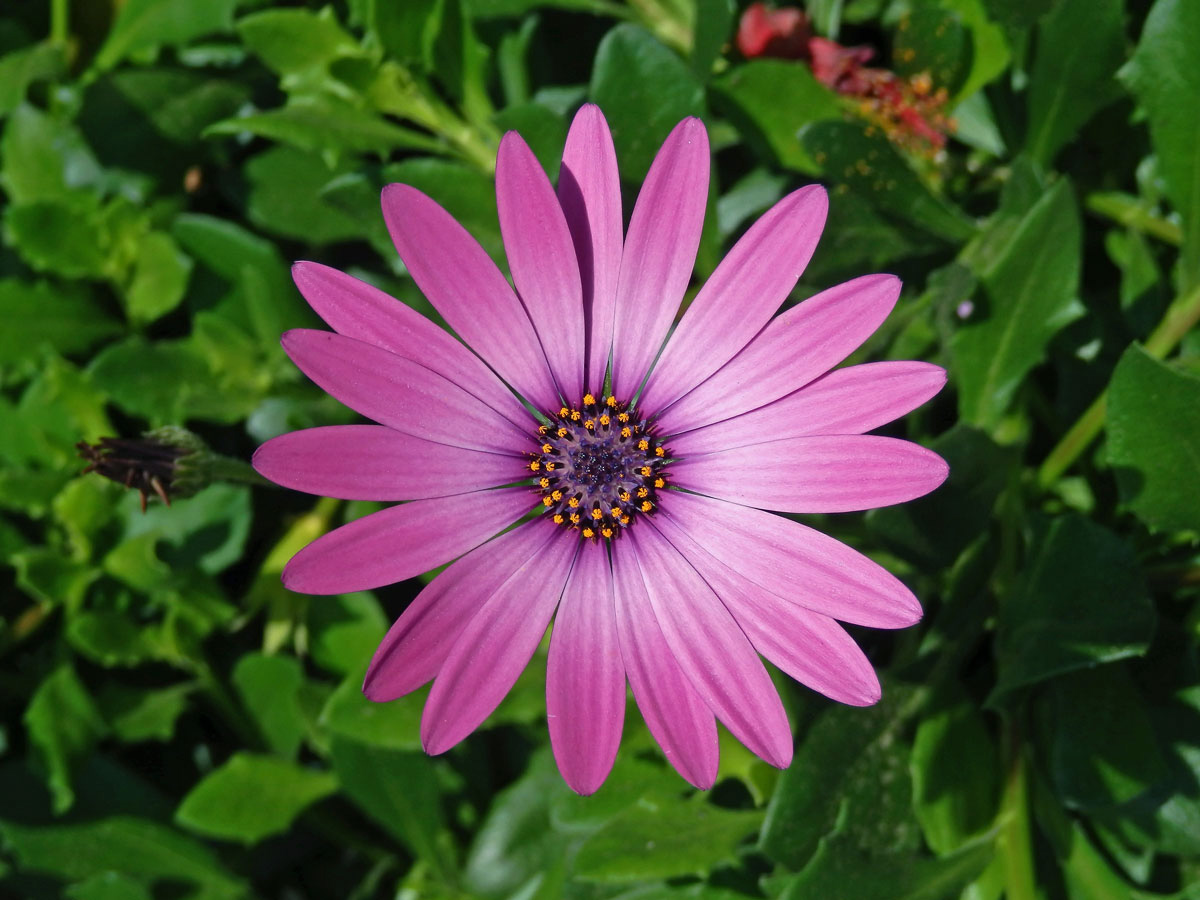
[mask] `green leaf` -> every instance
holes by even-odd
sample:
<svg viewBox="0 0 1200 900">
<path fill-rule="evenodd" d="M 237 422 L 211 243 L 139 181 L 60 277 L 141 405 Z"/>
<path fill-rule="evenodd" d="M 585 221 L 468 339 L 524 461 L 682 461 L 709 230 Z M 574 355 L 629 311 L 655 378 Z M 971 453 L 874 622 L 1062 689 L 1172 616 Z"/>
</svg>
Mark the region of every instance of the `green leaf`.
<svg viewBox="0 0 1200 900">
<path fill-rule="evenodd" d="M 830 707 L 815 721 L 797 750 L 793 764 L 782 774 L 767 811 L 759 845 L 770 858 L 792 869 L 801 870 L 817 850 L 821 840 L 837 831 L 845 831 L 857 846 L 874 853 L 911 849 L 919 839 L 911 813 L 912 799 L 907 750 L 896 735 L 907 716 L 912 692 L 895 684 L 885 685 L 882 702 L 870 708 Z"/>
<path fill-rule="evenodd" d="M 239 0 L 209 0 L 203 3 L 196 3 L 191 0 L 130 0 L 122 5 L 115 21 L 93 62 L 94 69 L 107 70 L 131 55 L 157 51 L 161 46 L 178 46 L 212 33 L 231 31 L 233 23 L 233 12 Z"/>
<path fill-rule="evenodd" d="M 72 668 L 64 663 L 43 681 L 32 696 L 23 718 L 29 737 L 47 773 L 47 781 L 52 793 L 55 813 L 61 813 L 69 809 L 75 799 L 71 784 L 71 770 L 108 730 L 92 699 Z"/>
<path fill-rule="evenodd" d="M 932 192 L 881 132 L 876 127 L 848 121 L 819 121 L 803 128 L 801 138 L 805 151 L 821 168 L 826 177 L 836 183 L 843 184 L 868 199 L 881 211 L 921 227 L 931 234 L 951 242 L 961 242 L 975 233 L 974 224 L 947 199 Z"/>
<path fill-rule="evenodd" d="M 326 69 L 330 62 L 341 57 L 355 55 L 360 52 L 357 42 L 341 26 L 334 17 L 332 7 L 326 7 L 317 13 L 302 9 L 271 9 L 249 15 L 237 21 L 237 30 L 246 47 L 261 58 L 268 68 L 285 77 L 299 75 L 314 69 Z"/>
<path fill-rule="evenodd" d="M 69 200 L 42 201 L 10 205 L 3 216 L 6 237 L 33 269 L 69 278 L 102 278 L 109 274 L 111 258 L 106 233 L 102 226 L 100 209 L 91 195 L 81 194 Z"/>
<path fill-rule="evenodd" d="M 253 844 L 271 835 L 287 831 L 296 817 L 312 803 L 337 790 L 337 780 L 331 773 L 309 769 L 281 759 L 239 752 L 193 787 L 180 804 L 175 817 L 179 824 L 209 836 Z"/>
<path fill-rule="evenodd" d="M 1081 516 L 1069 515 L 1037 523 L 1030 545 L 1033 553 L 1009 595 L 1001 599 L 995 655 L 1000 677 L 987 703 L 1001 705 L 1013 691 L 1068 672 L 1145 653 L 1156 621 L 1136 556 L 1128 544 L 1109 531 Z"/>
<path fill-rule="evenodd" d="M 730 38 L 733 27 L 735 7 L 732 0 L 697 0 L 696 4 L 690 63 L 692 70 L 701 81 L 707 81 L 712 72 L 716 60 L 720 58 L 723 48 Z"/>
<path fill-rule="evenodd" d="M 812 862 L 790 882 L 777 900 L 803 900 L 814 897 L 836 897 L 840 900 L 947 900 L 958 897 L 965 887 L 981 874 L 992 858 L 993 850 L 990 844 L 971 847 L 953 855 L 936 859 L 924 858 L 914 855 L 868 856 L 840 836 L 823 841 Z"/>
<path fill-rule="evenodd" d="M 951 347 L 959 391 L 959 407 L 964 420 L 985 428 L 994 427 L 1008 408 L 1026 374 L 1041 361 L 1052 338 L 1061 328 L 1084 313 L 1078 299 L 1082 246 L 1081 225 L 1069 182 L 1063 178 L 1044 194 L 995 252 L 996 256 L 979 274 L 983 284 L 985 308 L 979 321 L 974 318 L 955 335 Z"/>
<path fill-rule="evenodd" d="M 98 694 L 97 701 L 115 737 L 124 743 L 138 743 L 148 741 L 168 741 L 174 736 L 177 719 L 188 709 L 188 698 L 195 689 L 195 684 L 183 683 L 164 688 L 146 690 L 115 684 L 106 685 Z"/>
<path fill-rule="evenodd" d="M 555 767 L 549 749 L 544 747 L 534 755 L 525 774 L 514 783 L 494 794 L 485 819 L 477 829 L 463 873 L 464 886 L 473 894 L 489 897 L 508 897 L 519 887 L 534 878 L 545 878 L 554 866 L 561 864 L 567 838 L 550 827 L 550 810 L 559 797 L 566 795 L 569 791 Z"/>
<path fill-rule="evenodd" d="M 139 240 L 132 280 L 125 291 L 125 305 L 127 313 L 134 323 L 141 324 L 152 322 L 176 308 L 183 299 L 192 267 L 192 260 L 181 251 L 171 236 L 165 232 L 151 230 Z"/>
<path fill-rule="evenodd" d="M 306 722 L 300 706 L 299 696 L 304 680 L 300 664 L 295 658 L 251 653 L 239 659 L 232 673 L 232 682 L 242 702 L 273 752 L 287 759 L 294 759 L 299 749 L 306 731 Z"/>
<path fill-rule="evenodd" d="M 917 6 L 899 21 L 893 51 L 896 73 L 905 77 L 928 73 L 935 89 L 944 88 L 951 97 L 958 93 L 970 72 L 972 53 L 971 37 L 961 18 L 951 9 L 932 4 Z"/>
<path fill-rule="evenodd" d="M 67 630 L 67 639 L 75 649 L 91 660 L 105 667 L 132 667 L 156 656 L 159 649 L 153 631 L 143 624 L 135 623 L 127 613 L 107 610 L 98 610 L 79 613 L 71 617 Z"/>
<path fill-rule="evenodd" d="M 64 71 L 66 60 L 63 46 L 48 41 L 10 52 L 0 58 L 0 118 L 12 113 L 23 101 L 30 85 L 40 81 L 57 77 Z"/>
<path fill-rule="evenodd" d="M 995 79 L 1007 68 L 1010 60 L 1010 53 L 1003 29 L 990 20 L 983 0 L 940 0 L 939 6 L 954 11 L 970 32 L 972 52 L 970 70 L 955 99 L 965 100 L 977 94 L 981 88 Z"/>
<path fill-rule="evenodd" d="M 86 350 L 98 342 L 119 332 L 122 327 L 102 307 L 96 298 L 79 286 L 59 286 L 46 282 L 30 282 L 9 278 L 0 280 L 0 319 L 5 325 L 0 331 L 0 365 L 36 360 L 48 347 L 65 356 Z"/>
<path fill-rule="evenodd" d="M 0 830 L 21 868 L 75 881 L 94 878 L 108 872 L 120 872 L 127 876 L 200 885 L 204 890 L 193 896 L 198 900 L 234 900 L 245 896 L 245 887 L 224 869 L 214 854 L 202 844 L 156 822 L 124 816 L 116 816 L 81 824 L 33 827 L 0 820 Z"/>
<path fill-rule="evenodd" d="M 661 143 L 680 120 L 688 116 L 700 116 L 704 110 L 704 88 L 681 59 L 641 27 L 623 23 L 609 31 L 597 47 L 589 91 L 590 99 L 602 107 L 612 131 L 622 178 L 631 183 L 641 183 Z"/>
<path fill-rule="evenodd" d="M 1136 51 L 1117 75 L 1135 95 L 1148 116 L 1152 143 L 1169 198 L 1182 219 L 1184 238 L 1182 261 L 1183 288 L 1200 285 L 1200 118 L 1191 113 L 1200 105 L 1200 6 L 1190 0 L 1156 0 L 1146 20 Z"/>
<path fill-rule="evenodd" d="M 374 596 L 366 592 L 327 597 L 310 605 L 307 622 L 311 655 L 314 661 L 323 668 L 339 675 L 361 672 L 386 633 L 389 624 Z"/>
<path fill-rule="evenodd" d="M 217 574 L 240 560 L 249 533 L 251 514 L 249 489 L 243 485 L 215 483 L 191 497 L 174 501 L 170 507 L 159 505 L 151 506 L 145 513 L 135 512 L 136 502 L 134 498 L 127 500 L 126 540 L 149 534 L 166 543 L 158 550 L 164 561 L 174 569 L 196 568 L 207 574 Z"/>
<path fill-rule="evenodd" d="M 733 858 L 737 846 L 761 826 L 762 812 L 753 810 L 730 810 L 711 805 L 698 795 L 690 799 L 675 797 L 648 798 L 618 815 L 583 842 L 575 861 L 575 873 L 586 879 L 610 882 L 619 882 L 703 874 L 714 865 Z"/>
<path fill-rule="evenodd" d="M 1121 357 L 1110 384 L 1107 412 L 1108 460 L 1116 473 L 1121 499 L 1146 523 L 1161 530 L 1200 529 L 1200 483 L 1195 476 L 1200 462 L 1200 378 L 1154 359 L 1140 347 L 1133 344 Z"/>
<path fill-rule="evenodd" d="M 874 510 L 867 517 L 872 528 L 902 555 L 930 569 L 948 567 L 972 541 L 990 526 L 995 502 L 1008 482 L 1017 457 L 1010 449 L 1000 447 L 985 434 L 968 426 L 959 424 L 930 443 L 930 447 L 945 459 L 950 467 L 950 476 L 939 490 L 930 495 L 902 505 Z"/>
<path fill-rule="evenodd" d="M 816 80 L 806 66 L 780 60 L 760 59 L 737 66 L 711 83 L 713 105 L 737 125 L 741 136 L 763 155 L 774 157 L 784 167 L 806 174 L 816 174 L 821 170 L 802 144 L 800 134 L 804 127 L 816 121 L 841 118 L 842 112 L 836 94 Z"/>
<path fill-rule="evenodd" d="M 366 665 L 361 665 L 358 673 L 347 678 L 329 698 L 319 717 L 319 724 L 335 735 L 364 744 L 392 750 L 421 750 L 420 724 L 426 691 L 422 690 L 398 699 L 384 703 L 372 702 L 363 695 L 361 686 Z"/>
<path fill-rule="evenodd" d="M 63 891 L 63 897 L 72 900 L 153 900 L 153 896 L 148 889 L 141 881 L 120 873 L 110 871 L 96 875 L 86 880 L 70 886 Z"/>
<path fill-rule="evenodd" d="M 999 797 L 999 761 L 995 744 L 986 727 L 983 717 L 973 704 L 964 699 L 923 719 L 916 730 L 911 761 L 914 790 L 914 810 L 929 846 L 937 853 L 943 855 L 960 849 L 993 822 Z"/>
<path fill-rule="evenodd" d="M 530 102 L 510 106 L 493 116 L 493 123 L 500 131 L 515 130 L 526 141 L 552 181 L 557 178 L 567 132 L 567 125 L 563 118 L 539 103 Z"/>
<path fill-rule="evenodd" d="M 187 341 L 163 341 L 152 343 L 134 335 L 119 343 L 109 345 L 92 360 L 88 373 L 95 385 L 108 394 L 116 404 L 128 413 L 144 417 L 154 426 L 176 423 L 185 420 L 189 402 L 194 395 L 211 389 L 211 378 L 204 362 Z"/>
<path fill-rule="evenodd" d="M 1080 129 L 1096 112 L 1120 96 L 1120 89 L 1113 77 L 1125 56 L 1122 0 L 1064 0 L 1040 22 L 1037 32 L 1037 52 L 1030 78 L 1029 99 L 1029 125 L 1026 146 L 1030 157 L 1040 165 L 1049 166 L 1061 148 L 1078 135 Z M 1082 20 L 1088 23 L 1087 41 L 1080 41 L 1079 25 Z"/>
<path fill-rule="evenodd" d="M 0 143 L 0 180 L 11 204 L 20 204 L 63 199 L 76 188 L 94 186 L 102 177 L 98 164 L 74 127 L 27 104 L 22 104 L 14 112 L 5 127 Z"/>
<path fill-rule="evenodd" d="M 341 152 L 371 152 L 385 157 L 393 150 L 402 148 L 434 153 L 445 152 L 445 147 L 441 143 L 416 131 L 395 125 L 378 115 L 340 103 L 317 99 L 298 99 L 284 107 L 227 119 L 214 123 L 205 129 L 204 136 L 249 134 L 290 144 L 303 150 Z"/>
<path fill-rule="evenodd" d="M 332 744 L 332 765 L 346 795 L 365 813 L 408 847 L 444 880 L 452 880 L 457 865 L 443 818 L 434 762 L 423 752 L 386 749 L 336 737 Z"/>
<path fill-rule="evenodd" d="M 1053 9 L 1061 0 L 983 0 L 992 19 L 1011 28 L 1026 28 Z"/>
<path fill-rule="evenodd" d="M 345 169 L 333 169 L 317 155 L 286 146 L 275 146 L 254 157 L 242 168 L 248 183 L 247 216 L 255 225 L 271 233 L 313 244 L 322 244 L 361 238 L 367 230 L 363 222 L 323 196 L 323 192 Z M 374 190 L 374 218 L 380 221 L 378 190 Z"/>
<path fill-rule="evenodd" d="M 1146 711 L 1146 701 L 1123 665 L 1113 664 L 1072 673 L 1054 680 L 1047 689 L 1042 713 L 1051 736 L 1050 768 L 1060 796 L 1070 806 L 1085 810 L 1116 806 L 1137 796 L 1167 776 L 1166 769 Z"/>
</svg>

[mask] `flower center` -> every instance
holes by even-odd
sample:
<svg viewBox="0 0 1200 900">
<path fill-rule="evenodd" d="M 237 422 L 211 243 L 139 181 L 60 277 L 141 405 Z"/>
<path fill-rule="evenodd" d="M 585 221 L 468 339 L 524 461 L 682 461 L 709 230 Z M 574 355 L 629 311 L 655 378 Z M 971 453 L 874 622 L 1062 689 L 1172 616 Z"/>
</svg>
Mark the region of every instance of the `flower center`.
<svg viewBox="0 0 1200 900">
<path fill-rule="evenodd" d="M 541 453 L 534 454 L 529 466 L 538 480 L 535 487 L 543 505 L 556 524 L 579 531 L 583 538 L 615 538 L 640 515 L 652 513 L 658 506 L 658 492 L 666 487 L 669 453 L 632 406 L 609 395 L 601 404 L 592 394 L 586 394 L 579 408 L 564 407 L 549 416 L 552 424 L 540 426 Z"/>
</svg>

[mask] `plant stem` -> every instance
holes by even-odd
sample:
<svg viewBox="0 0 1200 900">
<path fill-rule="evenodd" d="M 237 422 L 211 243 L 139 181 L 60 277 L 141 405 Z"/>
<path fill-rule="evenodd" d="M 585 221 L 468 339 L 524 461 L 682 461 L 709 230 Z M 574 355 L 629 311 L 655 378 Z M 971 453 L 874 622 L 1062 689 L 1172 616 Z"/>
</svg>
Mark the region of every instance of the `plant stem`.
<svg viewBox="0 0 1200 900">
<path fill-rule="evenodd" d="M 1037 896 L 1031 837 L 1026 766 L 1018 720 L 1021 714 L 1019 709 L 1006 724 L 1009 759 L 1001 817 L 1001 839 L 1003 846 L 1007 900 L 1036 900 Z"/>
<path fill-rule="evenodd" d="M 69 35 L 69 0 L 51 0 L 50 19 L 50 28 L 49 39 L 51 43 L 62 45 L 67 43 Z"/>
<path fill-rule="evenodd" d="M 1044 489 L 1049 488 L 1067 471 L 1103 428 L 1106 414 L 1107 394 L 1106 390 L 1088 408 L 1067 432 L 1042 463 L 1037 476 L 1038 485 Z M 1156 359 L 1163 359 L 1200 320 L 1200 285 L 1172 302 L 1166 313 L 1144 344 L 1145 351 Z"/>
<path fill-rule="evenodd" d="M 1182 233 L 1180 228 L 1171 222 L 1155 215 L 1145 208 L 1138 199 L 1124 194 L 1110 193 L 1096 193 L 1087 197 L 1085 202 L 1088 210 L 1123 225 L 1177 247 L 1182 245 Z"/>
</svg>

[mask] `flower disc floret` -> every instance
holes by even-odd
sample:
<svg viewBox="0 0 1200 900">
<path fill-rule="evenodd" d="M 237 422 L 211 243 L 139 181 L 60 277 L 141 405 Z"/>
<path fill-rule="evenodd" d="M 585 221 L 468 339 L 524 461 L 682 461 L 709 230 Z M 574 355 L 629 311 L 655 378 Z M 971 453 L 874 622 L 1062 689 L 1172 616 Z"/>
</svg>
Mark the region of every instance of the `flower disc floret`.
<svg viewBox="0 0 1200 900">
<path fill-rule="evenodd" d="M 563 407 L 548 416 L 550 423 L 539 427 L 540 452 L 533 454 L 529 465 L 542 506 L 556 524 L 579 532 L 582 538 L 610 540 L 618 536 L 640 516 L 651 514 L 658 508 L 659 492 L 667 487 L 669 453 L 647 421 L 639 416 L 635 408 L 609 394 L 602 402 L 587 393 L 578 407 Z"/>
</svg>

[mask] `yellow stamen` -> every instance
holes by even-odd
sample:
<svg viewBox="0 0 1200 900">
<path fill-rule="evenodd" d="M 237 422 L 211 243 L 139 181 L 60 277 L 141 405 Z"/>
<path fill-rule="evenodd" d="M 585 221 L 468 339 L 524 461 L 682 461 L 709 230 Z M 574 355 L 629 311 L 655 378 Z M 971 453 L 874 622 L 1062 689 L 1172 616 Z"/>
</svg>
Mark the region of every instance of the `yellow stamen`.
<svg viewBox="0 0 1200 900">
<path fill-rule="evenodd" d="M 665 450 L 662 446 L 655 448 L 655 455 L 660 458 L 665 456 Z"/>
<path fill-rule="evenodd" d="M 579 506 L 580 502 L 579 498 L 573 497 L 568 500 L 568 505 L 572 508 L 576 508 Z"/>
<path fill-rule="evenodd" d="M 552 462 L 546 462 L 546 471 L 553 472 L 557 468 L 556 463 Z"/>
<path fill-rule="evenodd" d="M 576 513 L 571 513 L 569 517 L 570 522 L 575 525 L 579 524 L 581 520 L 580 514 Z"/>
<path fill-rule="evenodd" d="M 561 417 L 567 417 L 571 411 L 568 407 L 564 406 L 560 408 L 559 415 Z"/>
<path fill-rule="evenodd" d="M 550 485 L 550 479 L 546 477 L 542 477 L 539 481 L 540 488 L 547 489 Z"/>
<path fill-rule="evenodd" d="M 643 438 L 638 442 L 637 446 L 639 450 L 644 451 L 649 450 L 649 441 Z"/>
<path fill-rule="evenodd" d="M 641 476 L 647 477 L 652 474 L 652 468 L 649 466 L 644 466 L 639 469 Z"/>
<path fill-rule="evenodd" d="M 543 505 L 547 507 L 551 506 L 553 502 L 551 497 L 547 496 L 542 498 Z"/>
<path fill-rule="evenodd" d="M 538 429 L 539 435 L 544 435 L 548 433 L 549 427 L 545 425 L 541 425 Z"/>
<path fill-rule="evenodd" d="M 637 494 L 638 498 L 643 498 L 648 496 L 649 492 L 648 488 L 644 487 L 638 487 Z"/>
<path fill-rule="evenodd" d="M 571 410 L 570 417 L 572 421 L 578 421 L 582 418 L 581 413 L 577 410 Z"/>
<path fill-rule="evenodd" d="M 615 407 L 618 403 L 617 399 L 614 395 L 609 395 L 606 399 L 606 404 L 610 407 Z"/>
<path fill-rule="evenodd" d="M 540 469 L 541 465 L 540 461 L 534 460 L 530 462 L 529 467 L 532 471 L 536 472 Z"/>
<path fill-rule="evenodd" d="M 648 512 L 652 510 L 653 506 L 652 502 L 646 499 L 641 505 L 641 510 L 644 512 Z"/>
<path fill-rule="evenodd" d="M 590 431 L 594 429 L 595 424 L 592 419 L 586 419 L 583 424 L 585 428 Z"/>
<path fill-rule="evenodd" d="M 591 515 L 593 519 L 598 520 L 603 518 L 603 511 L 598 507 L 591 510 Z"/>
<path fill-rule="evenodd" d="M 564 516 L 561 514 L 556 514 L 552 517 L 555 524 L 560 524 L 560 525 L 564 523 Z"/>
<path fill-rule="evenodd" d="M 632 433 L 630 427 L 623 427 L 620 433 L 622 437 L 626 439 L 630 437 Z"/>
<path fill-rule="evenodd" d="M 562 493 L 561 490 L 556 490 L 551 494 L 551 498 L 555 501 L 561 501 L 562 497 Z"/>
<path fill-rule="evenodd" d="M 610 417 L 606 414 L 599 417 L 599 423 L 603 426 L 608 426 L 610 423 Z"/>
<path fill-rule="evenodd" d="M 595 405 L 596 400 L 592 394 L 589 393 L 584 395 L 583 402 L 583 406 L 590 406 Z"/>
<path fill-rule="evenodd" d="M 655 488 L 661 489 L 665 487 L 665 480 L 660 477 L 655 480 L 654 484 Z"/>
<path fill-rule="evenodd" d="M 621 423 L 625 423 L 629 421 L 629 414 L 625 412 L 618 413 L 618 419 Z"/>
<path fill-rule="evenodd" d="M 546 443 L 542 445 L 542 453 L 551 453 L 554 448 L 550 443 Z"/>
<path fill-rule="evenodd" d="M 607 527 L 600 530 L 603 537 L 607 539 L 612 537 L 613 533 L 612 529 Z"/>
<path fill-rule="evenodd" d="M 557 431 L 557 436 L 560 438 L 565 438 L 568 433 L 568 429 L 564 428 L 559 428 Z"/>
<path fill-rule="evenodd" d="M 589 539 L 594 537 L 595 533 L 591 527 L 582 529 L 582 534 L 584 537 Z"/>
</svg>

